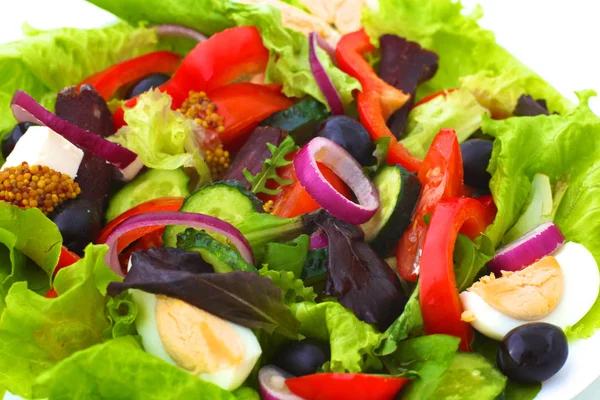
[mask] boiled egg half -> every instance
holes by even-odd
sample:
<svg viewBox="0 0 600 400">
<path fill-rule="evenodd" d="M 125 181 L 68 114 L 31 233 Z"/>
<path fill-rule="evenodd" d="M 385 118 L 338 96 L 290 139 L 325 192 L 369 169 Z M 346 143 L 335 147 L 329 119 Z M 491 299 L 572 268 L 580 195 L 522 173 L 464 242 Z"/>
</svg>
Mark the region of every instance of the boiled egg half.
<svg viewBox="0 0 600 400">
<path fill-rule="evenodd" d="M 486 276 L 459 295 L 463 306 L 463 320 L 471 323 L 474 328 L 483 334 L 495 340 L 502 340 L 509 331 L 524 324 L 534 322 L 546 322 L 564 329 L 575 324 L 585 316 L 597 299 L 600 286 L 600 275 L 597 264 L 593 256 L 583 245 L 571 242 L 567 242 L 552 254 L 517 272 L 506 273 L 501 277 Z"/>
<path fill-rule="evenodd" d="M 136 327 L 146 351 L 204 380 L 209 381 L 226 390 L 235 390 L 244 382 L 254 367 L 262 352 L 254 333 L 249 329 L 222 319 L 178 299 L 148 293 L 138 290 L 131 290 L 133 299 L 139 309 L 136 321 Z"/>
</svg>

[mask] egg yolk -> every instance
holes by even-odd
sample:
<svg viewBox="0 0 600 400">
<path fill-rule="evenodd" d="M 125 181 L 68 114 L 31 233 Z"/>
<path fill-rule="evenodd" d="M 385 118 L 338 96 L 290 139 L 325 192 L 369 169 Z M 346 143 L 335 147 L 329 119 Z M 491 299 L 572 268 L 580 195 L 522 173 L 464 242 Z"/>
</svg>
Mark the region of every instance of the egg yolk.
<svg viewBox="0 0 600 400">
<path fill-rule="evenodd" d="M 564 285 L 561 267 L 554 257 L 548 256 L 522 270 L 515 272 L 504 272 L 501 278 L 495 279 L 493 275 L 483 278 L 467 290 L 477 294 L 488 304 L 504 314 L 519 320 L 528 321 L 540 320 L 550 314 L 556 307 L 561 299 Z"/>
<path fill-rule="evenodd" d="M 228 368 L 241 362 L 245 354 L 245 347 L 244 343 L 230 323 L 180 300 L 163 296 L 157 296 L 156 315 L 157 329 L 165 350 L 178 365 L 194 374 L 211 373 Z"/>
</svg>

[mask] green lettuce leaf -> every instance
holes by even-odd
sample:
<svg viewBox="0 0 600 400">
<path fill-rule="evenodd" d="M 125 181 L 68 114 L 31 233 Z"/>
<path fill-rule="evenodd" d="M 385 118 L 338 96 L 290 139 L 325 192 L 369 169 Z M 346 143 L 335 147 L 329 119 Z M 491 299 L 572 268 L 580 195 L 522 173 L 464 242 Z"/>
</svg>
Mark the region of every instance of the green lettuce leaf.
<svg viewBox="0 0 600 400">
<path fill-rule="evenodd" d="M 351 310 L 345 308 L 337 302 L 324 302 L 319 304 L 307 302 L 293 304 L 291 309 L 296 318 L 301 322 L 300 333 L 305 336 L 322 340 L 329 341 L 331 348 L 331 358 L 329 369 L 334 372 L 358 372 L 381 368 L 381 363 L 374 352 L 379 340 L 380 335 L 373 326 L 367 324 L 357 319 Z"/>
<path fill-rule="evenodd" d="M 33 395 L 37 398 L 46 397 L 50 400 L 71 399 L 142 400 L 157 399 L 198 399 L 235 400 L 235 395 L 213 384 L 202 380 L 185 371 L 167 363 L 143 351 L 140 345 L 131 337 L 121 337 L 83 350 L 60 362 L 37 378 L 34 386 Z"/>
<path fill-rule="evenodd" d="M 410 337 L 420 336 L 424 334 L 424 324 L 419 299 L 419 285 L 414 290 L 405 306 L 404 310 L 400 316 L 394 322 L 380 337 L 380 343 L 377 348 L 377 354 L 383 356 L 388 355 L 395 352 L 401 342 Z"/>
<path fill-rule="evenodd" d="M 6 297 L 6 307 L 0 321 L 0 370 L 4 371 L 0 376 L 0 387 L 6 387 L 10 392 L 29 398 L 32 393 L 32 386 L 36 377 L 61 360 L 66 358 L 103 340 L 103 332 L 111 325 L 105 314 L 106 299 L 104 294 L 109 281 L 120 279 L 102 262 L 108 247 L 89 245 L 85 251 L 85 257 L 73 265 L 58 272 L 55 281 L 55 288 L 60 297 L 48 299 L 28 289 L 26 282 L 18 282 L 13 284 Z"/>
<path fill-rule="evenodd" d="M 263 263 L 268 265 L 271 270 L 284 271 L 288 271 L 292 272 L 294 276 L 298 278 L 301 276 L 308 253 L 310 245 L 310 239 L 308 235 L 302 235 L 288 243 L 280 243 L 272 242 L 267 244 Z"/>
<path fill-rule="evenodd" d="M 401 142 L 415 157 L 424 158 L 433 140 L 442 128 L 452 128 L 456 130 L 458 140 L 462 143 L 480 128 L 483 116 L 489 113 L 486 108 L 482 107 L 471 93 L 463 88 L 437 97 L 415 108 L 409 113 L 406 130 L 406 136 Z"/>
<path fill-rule="evenodd" d="M 317 296 L 312 287 L 305 287 L 304 282 L 296 277 L 293 272 L 289 271 L 271 270 L 269 264 L 265 264 L 259 271 L 259 275 L 270 278 L 276 286 L 282 290 L 285 303 L 289 305 L 304 301 L 311 302 L 315 300 Z"/>
<path fill-rule="evenodd" d="M 194 141 L 193 122 L 187 119 L 179 112 L 171 110 L 172 97 L 157 90 L 149 91 L 139 96 L 136 106 L 125 110 L 124 116 L 127 126 L 122 127 L 110 140 L 120 144 L 138 154 L 145 166 L 155 169 L 171 170 L 183 167 L 189 167 L 196 168 L 203 184 L 211 180 L 210 172 L 201 155 L 196 145 L 192 150 L 188 144 Z"/>
<path fill-rule="evenodd" d="M 470 15 L 463 15 L 461 3 L 448 0 L 433 0 L 425 2 L 421 0 L 381 0 L 373 8 L 364 10 L 362 22 L 371 38 L 376 42 L 382 34 L 395 34 L 417 42 L 425 48 L 436 52 L 439 56 L 439 68 L 434 78 L 420 85 L 416 98 L 420 98 L 431 93 L 460 86 L 460 78 L 476 74 L 483 74 L 487 77 L 511 77 L 511 86 L 536 98 L 543 98 L 547 101 L 551 111 L 565 112 L 572 108 L 571 104 L 553 88 L 536 74 L 496 43 L 493 33 L 480 27 L 477 22 L 481 14 L 479 9 Z"/>
<path fill-rule="evenodd" d="M 455 245 L 455 249 L 453 255 L 455 268 L 456 284 L 460 293 L 472 285 L 481 270 L 488 261 L 492 259 L 495 253 L 495 248 L 491 240 L 487 236 L 482 235 L 473 241 L 466 236 L 459 234 Z"/>
<path fill-rule="evenodd" d="M 598 184 L 600 180 L 600 119 L 588 107 L 588 100 L 595 93 L 587 91 L 579 93 L 580 106 L 563 116 L 557 115 L 530 117 L 518 117 L 501 120 L 484 119 L 482 128 L 485 133 L 495 137 L 494 149 L 488 170 L 492 175 L 490 186 L 498 211 L 496 219 L 486 232 L 495 245 L 499 244 L 505 234 L 517 221 L 527 201 L 535 174 L 546 174 L 553 186 L 555 215 L 554 221 L 560 228 L 567 240 L 583 244 L 592 253 L 596 260 L 600 264 L 600 215 Z M 596 328 L 600 327 L 600 301 L 597 301 L 590 312 L 567 332 L 570 338 L 588 337 Z"/>
<path fill-rule="evenodd" d="M 109 321 L 109 326 L 105 330 L 103 335 L 105 340 L 111 339 L 124 336 L 137 336 L 137 331 L 135 325 L 135 320 L 138 314 L 138 307 L 133 300 L 131 293 L 125 292 L 113 297 L 109 297 L 106 306 L 107 313 L 106 314 Z"/>
<path fill-rule="evenodd" d="M 326 104 L 325 99 L 312 74 L 308 59 L 308 39 L 302 33 L 282 27 L 280 11 L 276 8 L 265 4 L 255 5 L 248 5 L 229 0 L 149 0 L 142 2 L 135 0 L 87 0 L 92 3 L 131 23 L 148 22 L 153 24 L 168 23 L 176 23 L 191 27 L 209 35 L 234 26 L 256 26 L 261 32 L 264 45 L 270 50 L 271 56 L 265 79 L 283 85 L 283 92 L 290 97 L 301 97 L 307 94 Z M 352 91 L 360 88 L 360 84 L 354 79 L 337 69 L 324 51 L 320 50 L 319 57 L 345 104 L 352 102 Z"/>
<path fill-rule="evenodd" d="M 0 76 L 4 77 L 0 82 L 0 138 L 16 124 L 9 105 L 15 91 L 19 89 L 24 90 L 49 109 L 53 109 L 57 92 L 67 86 L 79 83 L 87 77 L 116 63 L 154 50 L 158 42 L 154 30 L 143 28 L 135 28 L 122 22 L 113 26 L 101 29 L 86 30 L 69 28 L 41 31 L 26 27 L 24 31 L 24 38 L 19 41 L 0 45 Z"/>
</svg>

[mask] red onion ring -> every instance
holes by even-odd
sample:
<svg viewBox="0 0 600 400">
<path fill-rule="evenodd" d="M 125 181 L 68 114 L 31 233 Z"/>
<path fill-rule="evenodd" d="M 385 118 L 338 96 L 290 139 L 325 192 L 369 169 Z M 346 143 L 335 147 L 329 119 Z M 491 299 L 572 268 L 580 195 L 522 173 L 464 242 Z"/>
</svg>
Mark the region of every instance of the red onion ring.
<svg viewBox="0 0 600 400">
<path fill-rule="evenodd" d="M 343 148 L 327 138 L 319 137 L 313 139 L 298 152 L 294 159 L 294 169 L 300 183 L 320 206 L 338 219 L 357 225 L 367 222 L 375 213 L 380 205 L 378 191 L 371 181 L 364 175 L 361 165 Z M 359 204 L 354 203 L 346 198 L 333 187 L 325 178 L 319 169 L 317 161 L 327 166 L 347 184 L 357 197 Z"/>
<path fill-rule="evenodd" d="M 124 276 L 118 259 L 117 242 L 120 236 L 132 230 L 144 227 L 171 225 L 184 225 L 194 228 L 207 230 L 224 236 L 229 239 L 239 252 L 242 257 L 250 264 L 254 264 L 254 259 L 250 245 L 246 238 L 232 225 L 220 219 L 210 216 L 204 214 L 175 211 L 161 211 L 157 212 L 150 212 L 134 216 L 124 221 L 115 228 L 106 239 L 105 243 L 110 247 L 105 257 L 106 264 L 114 271 L 121 276 Z"/>
<path fill-rule="evenodd" d="M 292 393 L 287 387 L 285 383 L 286 379 L 294 377 L 293 375 L 273 365 L 266 365 L 259 370 L 258 376 L 260 393 L 263 400 L 304 400 L 304 399 Z"/>
<path fill-rule="evenodd" d="M 339 94 L 318 57 L 317 50 L 319 41 L 318 39 L 319 35 L 315 32 L 311 32 L 309 35 L 309 61 L 311 70 L 316 81 L 328 104 L 333 115 L 344 115 L 344 110 L 343 105 Z"/>
<path fill-rule="evenodd" d="M 173 24 L 162 24 L 158 25 L 152 26 L 152 28 L 156 28 L 157 35 L 163 37 L 168 37 L 170 36 L 186 38 L 200 42 L 207 40 L 207 37 L 198 31 L 181 25 Z"/>
<path fill-rule="evenodd" d="M 553 223 L 549 222 L 539 226 L 524 235 L 515 241 L 500 249 L 496 253 L 495 257 L 487 263 L 489 271 L 498 276 L 502 275 L 501 271 L 518 271 L 527 267 L 538 261 L 542 258 L 551 254 L 563 244 L 565 239 L 558 227 Z"/>
<path fill-rule="evenodd" d="M 312 234 L 310 238 L 310 250 L 320 249 L 323 248 L 328 247 L 328 238 L 324 231 L 320 228 Z"/>
<path fill-rule="evenodd" d="M 46 126 L 76 145 L 94 154 L 112 164 L 121 170 L 125 170 L 137 160 L 137 154 L 118 144 L 109 141 L 104 138 L 74 125 L 60 118 L 46 109 L 33 98 L 29 95 L 21 90 L 17 90 L 11 102 L 11 108 L 14 116 L 18 122 L 28 122 Z"/>
</svg>

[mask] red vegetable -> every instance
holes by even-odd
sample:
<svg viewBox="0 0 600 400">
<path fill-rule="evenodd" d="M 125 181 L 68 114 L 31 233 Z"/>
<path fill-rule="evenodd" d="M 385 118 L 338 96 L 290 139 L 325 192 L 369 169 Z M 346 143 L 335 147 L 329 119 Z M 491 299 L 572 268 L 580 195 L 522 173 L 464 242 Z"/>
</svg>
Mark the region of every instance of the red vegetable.
<svg viewBox="0 0 600 400">
<path fill-rule="evenodd" d="M 420 280 L 420 301 L 426 334 L 445 334 L 461 338 L 460 349 L 464 351 L 470 351 L 470 344 L 472 337 L 472 328 L 469 324 L 461 320 L 462 309 L 454 273 L 453 254 L 456 241 L 459 231 L 473 239 L 482 233 L 495 217 L 496 209 L 492 204 L 485 207 L 481 202 L 471 198 L 452 198 L 440 200 L 432 216 L 423 248 L 423 255 L 421 261 Z"/>
<path fill-rule="evenodd" d="M 430 95 L 424 97 L 414 104 L 413 107 L 414 108 L 421 105 L 426 103 L 440 96 L 446 97 L 448 94 L 453 92 L 457 90 L 459 90 L 459 88 L 451 88 L 453 89 L 444 90 L 430 94 Z"/>
<path fill-rule="evenodd" d="M 399 143 L 386 124 L 387 119 L 396 111 L 404 105 L 409 99 L 408 95 L 386 83 L 379 77 L 365 59 L 364 54 L 369 53 L 375 50 L 364 30 L 360 30 L 343 36 L 339 42 L 336 51 L 336 59 L 340 69 L 359 80 L 362 86 L 362 91 L 357 96 L 357 102 L 360 120 L 369 132 L 373 140 L 383 137 L 390 137 L 390 144 L 387 161 L 391 164 L 399 164 L 411 171 L 417 171 L 421 163 L 419 159 L 413 157 L 403 145 Z"/>
<path fill-rule="evenodd" d="M 305 400 L 290 392 L 290 391 L 286 384 L 286 379 L 293 377 L 293 375 L 273 365 L 266 365 L 259 370 L 258 376 L 260 393 L 263 400 Z"/>
<path fill-rule="evenodd" d="M 420 198 L 415 210 L 413 221 L 402 237 L 397 247 L 397 267 L 401 277 L 407 280 L 416 282 L 419 272 L 419 266 L 423 243 L 427 229 L 425 217 L 432 214 L 441 198 L 458 197 L 462 194 L 463 182 L 463 169 L 460 148 L 454 129 L 442 129 L 435 138 L 423 162 L 418 174 L 423 187 Z"/>
<path fill-rule="evenodd" d="M 318 57 L 317 49 L 320 45 L 319 36 L 317 32 L 311 32 L 309 35 L 309 59 L 311 70 L 317 83 L 329 106 L 333 115 L 344 115 L 344 110 L 343 105 L 339 94 Z"/>
<path fill-rule="evenodd" d="M 393 400 L 400 390 L 409 380 L 404 378 L 385 376 L 372 375 L 359 373 L 345 374 L 339 373 L 320 373 L 306 376 L 287 379 L 286 384 L 293 393 L 307 400 L 346 400 L 350 399 L 357 400 Z"/>
<path fill-rule="evenodd" d="M 181 57 L 174 53 L 166 51 L 157 51 L 114 65 L 84 80 L 80 85 L 88 84 L 93 86 L 100 95 L 107 101 L 113 97 L 117 90 L 129 84 L 137 81 L 148 75 L 155 73 L 173 74 L 181 62 Z"/>
<path fill-rule="evenodd" d="M 71 252 L 64 246 L 62 246 L 61 251 L 57 265 L 54 270 L 53 275 L 54 276 L 62 269 L 71 265 L 78 261 L 80 258 L 76 253 Z M 58 295 L 54 288 L 51 288 L 45 295 L 46 298 L 54 298 L 58 297 Z"/>
</svg>

